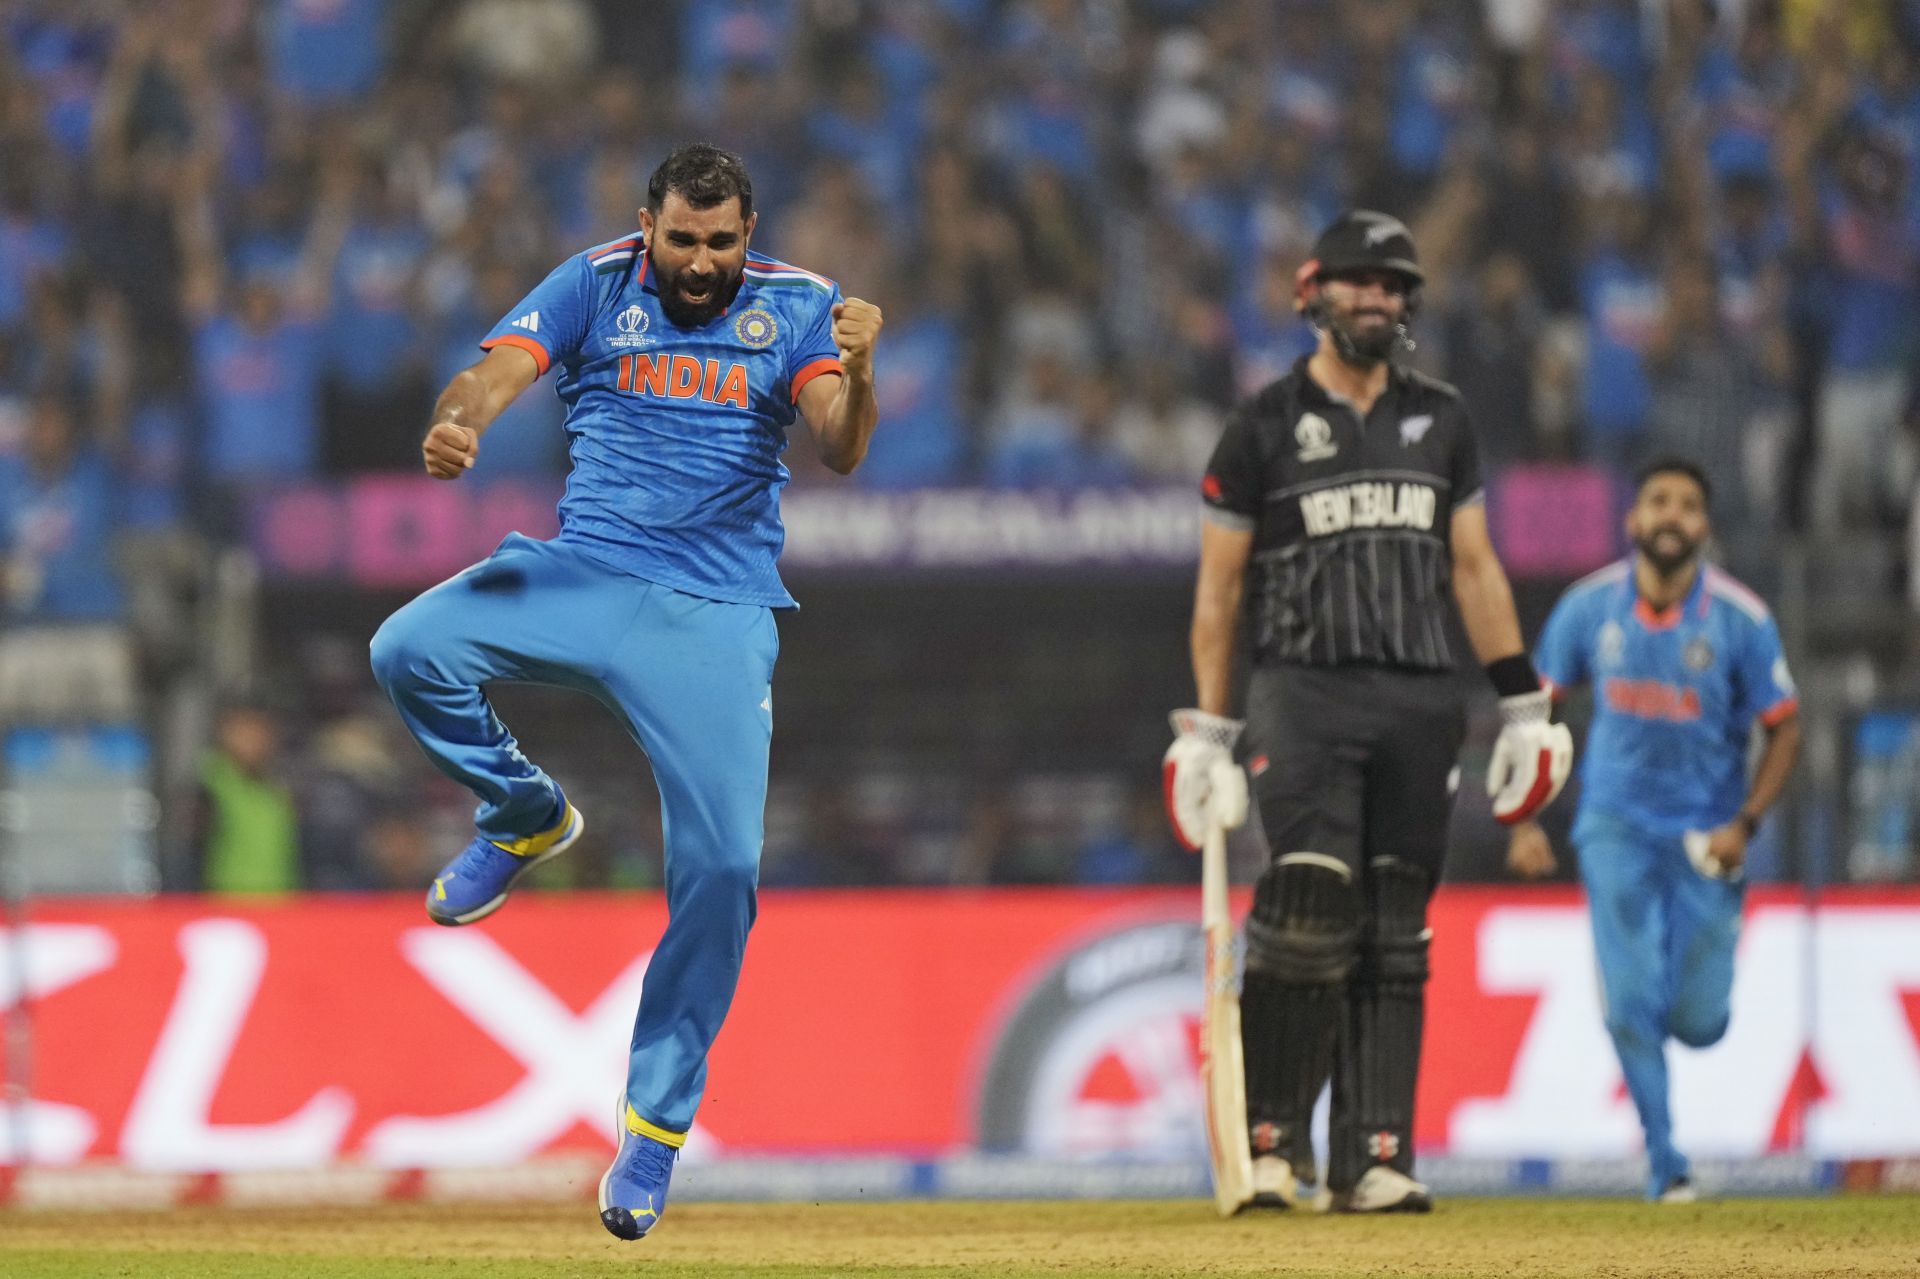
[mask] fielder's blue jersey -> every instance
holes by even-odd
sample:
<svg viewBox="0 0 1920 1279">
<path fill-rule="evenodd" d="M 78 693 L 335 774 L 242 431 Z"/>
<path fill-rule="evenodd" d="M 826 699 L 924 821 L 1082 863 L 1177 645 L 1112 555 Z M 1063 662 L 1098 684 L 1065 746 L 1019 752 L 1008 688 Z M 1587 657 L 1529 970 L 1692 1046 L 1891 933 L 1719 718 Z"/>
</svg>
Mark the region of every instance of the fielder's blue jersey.
<svg viewBox="0 0 1920 1279">
<path fill-rule="evenodd" d="M 1755 719 L 1770 726 L 1793 714 L 1798 704 L 1777 628 L 1766 606 L 1755 594 L 1719 569 L 1703 564 L 1686 599 L 1658 615 L 1640 598 L 1630 560 L 1604 568 L 1572 586 L 1554 607 L 1535 652 L 1536 669 L 1557 690 L 1585 681 L 1593 684 L 1594 717 L 1582 755 L 1580 821 L 1590 813 L 1614 816 L 1658 836 L 1716 827 L 1734 817 L 1745 797 L 1748 740 Z"/>
<path fill-rule="evenodd" d="M 487 335 L 481 346 L 515 345 L 531 353 L 542 373 L 555 364 L 573 465 L 560 507 L 561 538 L 615 569 L 704 598 L 780 608 L 794 606 L 775 569 L 784 538 L 778 495 L 790 476 L 781 459 L 803 385 L 820 374 L 842 372 L 831 330 L 831 308 L 842 296 L 832 280 L 749 252 L 740 289 L 724 313 L 700 328 L 679 328 L 664 314 L 641 240 L 631 237 L 582 252 L 560 265 Z"/>
</svg>

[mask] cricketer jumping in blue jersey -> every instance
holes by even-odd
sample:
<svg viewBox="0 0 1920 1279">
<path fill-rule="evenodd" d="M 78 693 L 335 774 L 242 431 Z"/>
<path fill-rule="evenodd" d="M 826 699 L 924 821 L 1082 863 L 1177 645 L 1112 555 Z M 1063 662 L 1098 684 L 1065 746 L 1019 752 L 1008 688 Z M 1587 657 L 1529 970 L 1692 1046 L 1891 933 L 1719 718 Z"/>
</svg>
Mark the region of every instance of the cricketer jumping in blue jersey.
<svg viewBox="0 0 1920 1279">
<path fill-rule="evenodd" d="M 1796 699 L 1777 628 L 1761 599 L 1697 555 L 1705 534 L 1706 486 L 1686 463 L 1670 462 L 1646 475 L 1629 521 L 1639 552 L 1574 584 L 1555 606 L 1533 655 L 1540 674 L 1559 690 L 1584 682 L 1593 686 L 1593 718 L 1582 757 L 1580 801 L 1572 834 L 1590 906 L 1609 1029 L 1646 1136 L 1652 1198 L 1683 1198 L 1692 1194 L 1687 1161 L 1673 1145 L 1664 1047 L 1669 1036 L 1696 1049 L 1716 1043 L 1726 1031 L 1744 884 L 1739 872 L 1747 838 L 1783 784 L 1797 743 Z M 1750 789 L 1747 774 L 1749 736 L 1756 722 L 1769 731 L 1769 749 Z M 1513 838 L 1542 840 L 1537 827 Z"/>
<path fill-rule="evenodd" d="M 640 236 L 604 244 L 566 260 L 486 335 L 484 359 L 448 384 L 422 449 L 430 475 L 457 479 L 477 455 L 479 431 L 537 377 L 556 365 L 572 462 L 555 540 L 510 535 L 492 556 L 422 595 L 385 622 L 371 644 L 374 671 L 427 756 L 480 797 L 475 841 L 437 876 L 426 905 L 440 924 L 472 923 L 500 907 L 518 876 L 573 843 L 585 823 L 558 785 L 523 754 L 482 691 L 493 680 L 542 683 L 585 691 L 615 712 L 648 756 L 661 797 L 669 923 L 650 959 L 631 1042 L 616 1161 L 601 1184 L 602 1220 L 615 1235 L 636 1239 L 658 1221 L 672 1165 L 703 1093 L 708 1053 L 731 1003 L 755 909 L 772 720 L 771 681 L 779 642 L 771 610 L 794 606 L 775 569 L 784 536 L 778 508 L 788 427 L 804 416 L 830 468 L 849 473 L 863 457 L 876 420 L 870 362 L 881 315 L 822 277 L 749 251 L 752 189 L 736 156 L 692 146 L 672 155 L 651 180 Z"/>
<path fill-rule="evenodd" d="M 564 262 L 488 334 L 481 347 L 517 346 L 533 356 L 542 373 L 557 363 L 572 467 L 560 508 L 561 538 L 613 569 L 707 598 L 780 609 L 795 605 L 774 568 L 783 543 L 778 496 L 789 475 L 781 459 L 802 391 L 813 378 L 842 369 L 830 327 L 839 290 L 829 279 L 749 252 L 740 291 L 719 318 L 697 330 L 678 330 L 663 314 L 648 254 L 635 236 L 591 249 Z"/>
</svg>

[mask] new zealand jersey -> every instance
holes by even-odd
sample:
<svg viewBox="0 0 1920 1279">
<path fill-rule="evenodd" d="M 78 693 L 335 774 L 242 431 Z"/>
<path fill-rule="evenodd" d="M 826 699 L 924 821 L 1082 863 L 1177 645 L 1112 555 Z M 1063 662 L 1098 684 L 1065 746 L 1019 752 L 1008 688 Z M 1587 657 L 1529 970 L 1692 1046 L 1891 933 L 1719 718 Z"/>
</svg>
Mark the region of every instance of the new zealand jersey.
<svg viewBox="0 0 1920 1279">
<path fill-rule="evenodd" d="M 1744 799 L 1748 740 L 1753 721 L 1776 725 L 1798 706 L 1776 624 L 1758 596 L 1713 566 L 1702 566 L 1686 599 L 1657 615 L 1639 595 L 1630 561 L 1604 568 L 1571 587 L 1555 606 L 1533 655 L 1537 670 L 1558 690 L 1585 681 L 1594 685 L 1594 717 L 1581 758 L 1580 820 L 1601 812 L 1661 836 L 1714 828 L 1733 818 Z"/>
<path fill-rule="evenodd" d="M 1291 371 L 1234 409 L 1201 486 L 1210 520 L 1254 533 L 1245 604 L 1256 666 L 1378 664 L 1417 670 L 1445 670 L 1454 666 L 1446 631 L 1451 579 L 1450 532 L 1452 512 L 1483 497 L 1476 450 L 1464 408 L 1454 388 L 1416 372 L 1392 368 L 1384 391 L 1364 418 L 1349 402 L 1333 397 L 1309 376 L 1304 358 Z"/>
<path fill-rule="evenodd" d="M 531 353 L 541 372 L 559 364 L 557 391 L 565 406 L 572 468 L 559 510 L 562 538 L 620 571 L 708 599 L 776 607 L 794 606 L 775 569 L 784 538 L 778 497 L 789 475 L 780 459 L 803 385 L 822 373 L 842 371 L 831 334 L 831 307 L 842 295 L 831 280 L 750 252 L 741 287 L 724 313 L 700 328 L 679 328 L 664 313 L 642 244 L 636 237 L 599 246 L 566 260 L 489 333 L 481 346 L 515 345 Z"/>
</svg>

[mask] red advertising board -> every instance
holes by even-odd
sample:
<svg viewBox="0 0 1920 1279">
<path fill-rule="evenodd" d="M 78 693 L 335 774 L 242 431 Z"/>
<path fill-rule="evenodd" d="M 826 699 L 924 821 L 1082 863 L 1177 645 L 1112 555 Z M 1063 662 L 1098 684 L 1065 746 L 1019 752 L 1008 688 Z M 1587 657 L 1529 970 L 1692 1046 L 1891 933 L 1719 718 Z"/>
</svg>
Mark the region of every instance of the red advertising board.
<svg viewBox="0 0 1920 1279">
<path fill-rule="evenodd" d="M 0 1124 L 0 1155 L 56 1165 L 105 1158 L 153 1168 L 232 1169 L 317 1166 L 348 1158 L 399 1167 L 504 1164 L 571 1147 L 602 1152 L 645 962 L 665 918 L 657 895 L 527 895 L 481 927 L 446 929 L 427 924 L 413 898 L 309 898 L 265 905 L 203 899 L 42 904 L 1 953 L 0 1000 L 32 1027 L 28 1122 Z M 1198 893 L 1162 890 L 774 892 L 765 895 L 739 994 L 716 1051 L 693 1148 L 717 1153 L 943 1155 L 973 1149 L 1178 1156 L 1201 1150 L 1195 1045 L 1200 991 Z M 1920 1152 L 1920 893 L 1829 896 L 1813 911 L 1798 897 L 1757 893 L 1745 924 L 1732 1030 L 1716 1049 L 1674 1055 L 1680 1137 L 1698 1152 L 1743 1155 L 1795 1148 L 1834 1158 Z M 1417 1140 L 1424 1150 L 1462 1155 L 1628 1155 L 1639 1139 L 1602 1026 L 1584 912 L 1571 892 L 1445 890 L 1435 904 L 1434 976 Z"/>
</svg>

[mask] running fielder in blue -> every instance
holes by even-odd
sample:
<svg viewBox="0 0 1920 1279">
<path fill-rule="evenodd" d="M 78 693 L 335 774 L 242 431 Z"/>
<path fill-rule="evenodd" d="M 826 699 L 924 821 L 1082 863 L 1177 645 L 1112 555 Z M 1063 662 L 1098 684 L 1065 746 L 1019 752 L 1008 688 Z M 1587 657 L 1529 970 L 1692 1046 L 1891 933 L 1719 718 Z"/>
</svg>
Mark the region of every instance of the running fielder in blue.
<svg viewBox="0 0 1920 1279">
<path fill-rule="evenodd" d="M 883 317 L 874 305 L 842 297 L 832 281 L 748 250 L 756 222 L 750 180 L 739 157 L 704 145 L 678 149 L 651 176 L 637 235 L 583 251 L 559 266 L 483 340 L 484 359 L 455 377 L 439 398 L 422 449 L 428 474 L 453 481 L 474 464 L 487 425 L 540 375 L 557 364 L 572 462 L 554 541 L 510 535 L 491 557 L 418 597 L 383 624 L 371 643 L 374 672 L 427 756 L 479 797 L 477 838 L 434 879 L 426 909 L 438 924 L 468 925 L 500 908 L 518 877 L 576 841 L 584 820 L 553 779 L 525 757 L 482 691 L 489 681 L 542 683 L 581 690 L 610 707 L 648 756 L 661 796 L 669 922 L 649 964 L 633 1033 L 616 1157 L 599 1188 L 602 1224 L 622 1239 L 644 1236 L 663 1212 L 671 1170 L 703 1092 L 707 1056 L 733 997 L 755 908 L 772 720 L 771 681 L 779 644 L 772 610 L 795 607 L 775 568 L 784 537 L 778 508 L 789 426 L 804 417 L 829 467 L 846 475 L 862 461 L 878 418 L 871 361 Z"/>
<path fill-rule="evenodd" d="M 1798 751 L 1797 699 L 1774 621 L 1759 597 L 1700 557 L 1709 533 L 1709 488 L 1703 470 L 1691 461 L 1664 458 L 1643 469 L 1626 526 L 1636 553 L 1572 586 L 1554 608 L 1535 653 L 1537 668 L 1558 692 L 1583 681 L 1592 685 L 1594 710 L 1583 758 L 1581 794 L 1572 836 L 1589 901 L 1609 1032 L 1645 1133 L 1651 1199 L 1673 1202 L 1693 1199 L 1688 1162 L 1672 1143 L 1665 1044 L 1669 1037 L 1695 1049 L 1712 1045 L 1727 1031 L 1747 842 L 1786 784 Z M 1512 830 L 1508 860 L 1513 871 L 1531 878 L 1554 870 L 1554 856 L 1542 829 L 1528 823 Z M 1758 767 L 1748 781 L 1748 741 L 1756 721 L 1767 735 Z"/>
</svg>

